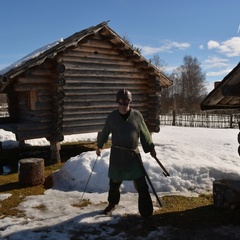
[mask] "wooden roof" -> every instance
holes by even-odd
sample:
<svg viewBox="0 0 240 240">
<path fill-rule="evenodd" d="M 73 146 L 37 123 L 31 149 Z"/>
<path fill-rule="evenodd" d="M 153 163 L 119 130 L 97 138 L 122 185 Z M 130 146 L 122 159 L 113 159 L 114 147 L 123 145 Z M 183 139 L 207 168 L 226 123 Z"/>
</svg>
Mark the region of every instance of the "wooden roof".
<svg viewBox="0 0 240 240">
<path fill-rule="evenodd" d="M 54 58 L 57 54 L 65 51 L 66 49 L 78 46 L 85 42 L 87 39 L 93 35 L 100 35 L 110 41 L 115 49 L 117 48 L 123 55 L 128 57 L 128 59 L 132 61 L 140 68 L 147 69 L 150 74 L 155 76 L 159 78 L 160 84 L 163 88 L 167 87 L 172 85 L 172 82 L 161 72 L 153 65 L 148 61 L 131 46 L 123 39 L 109 27 L 107 26 L 107 22 L 103 22 L 99 24 L 83 30 L 74 34 L 69 37 L 62 40 L 58 42 L 54 45 L 47 48 L 43 51 L 36 55 L 31 58 L 30 53 L 27 57 L 26 60 L 20 61 L 18 63 L 0 71 L 0 93 L 10 83 L 12 79 L 28 69 L 34 66 L 40 65 L 42 63 L 48 58 Z"/>
<path fill-rule="evenodd" d="M 202 102 L 201 105 L 201 109 L 204 110 L 225 109 L 240 109 L 240 62 L 216 87 L 212 90 Z"/>
</svg>

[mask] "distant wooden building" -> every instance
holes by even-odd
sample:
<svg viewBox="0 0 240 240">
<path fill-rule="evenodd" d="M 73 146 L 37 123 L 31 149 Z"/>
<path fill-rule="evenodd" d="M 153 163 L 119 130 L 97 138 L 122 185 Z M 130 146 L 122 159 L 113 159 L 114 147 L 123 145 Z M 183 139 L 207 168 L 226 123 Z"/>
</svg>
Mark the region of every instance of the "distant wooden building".
<svg viewBox="0 0 240 240">
<path fill-rule="evenodd" d="M 67 38 L 38 50 L 0 72 L 0 93 L 7 94 L 9 118 L 0 118 L 0 128 L 14 133 L 18 141 L 45 137 L 50 142 L 52 153 L 52 158 L 60 162 L 60 143 L 66 135 L 95 132 L 101 131 L 107 115 L 111 111 L 116 108 L 115 98 L 116 92 L 120 89 L 125 88 L 131 91 L 133 95 L 133 107 L 141 111 L 148 127 L 151 132 L 159 132 L 160 92 L 162 88 L 166 88 L 172 84 L 170 80 L 108 26 L 106 22 L 97 25 L 78 32 Z"/>
<path fill-rule="evenodd" d="M 240 109 L 240 63 L 220 82 L 215 83 L 215 87 L 207 96 L 201 103 L 201 110 L 221 110 L 234 109 L 237 113 Z M 240 181 L 233 176 L 233 179 L 216 179 L 213 183 L 213 202 L 216 207 L 230 208 L 232 209 L 240 206 Z M 239 145 L 238 149 L 238 153 L 240 156 L 240 134 L 239 132 L 237 137 Z M 240 128 L 240 122 L 239 125 Z"/>
<path fill-rule="evenodd" d="M 207 96 L 202 102 L 201 105 L 201 109 L 204 110 L 228 109 L 240 109 L 240 62 L 228 75 L 224 77 L 224 79 L 220 82 L 215 83 L 215 87 Z"/>
</svg>

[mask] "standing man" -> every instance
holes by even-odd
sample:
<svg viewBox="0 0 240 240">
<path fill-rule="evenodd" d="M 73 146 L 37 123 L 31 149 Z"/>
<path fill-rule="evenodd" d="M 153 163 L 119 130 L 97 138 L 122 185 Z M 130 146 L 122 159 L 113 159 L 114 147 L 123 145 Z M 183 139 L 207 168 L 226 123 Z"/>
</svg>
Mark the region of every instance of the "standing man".
<svg viewBox="0 0 240 240">
<path fill-rule="evenodd" d="M 111 213 L 120 200 L 120 193 L 119 189 L 123 180 L 133 180 L 136 189 L 138 193 L 138 208 L 142 217 L 150 217 L 153 212 L 153 206 L 146 181 L 145 177 L 145 173 L 138 147 L 139 139 L 145 153 L 150 152 L 152 157 L 156 157 L 155 149 L 149 132 L 142 115 L 139 111 L 130 108 L 130 104 L 132 100 L 132 96 L 131 92 L 125 89 L 117 91 L 116 97 L 116 101 L 118 104 L 118 108 L 110 113 L 107 118 L 104 126 L 98 140 L 96 154 L 100 157 L 103 145 L 107 142 L 109 135 L 112 134 L 112 143 L 110 155 L 110 160 L 108 174 L 109 180 L 109 191 L 108 200 L 109 204 L 103 212 L 106 215 Z"/>
</svg>

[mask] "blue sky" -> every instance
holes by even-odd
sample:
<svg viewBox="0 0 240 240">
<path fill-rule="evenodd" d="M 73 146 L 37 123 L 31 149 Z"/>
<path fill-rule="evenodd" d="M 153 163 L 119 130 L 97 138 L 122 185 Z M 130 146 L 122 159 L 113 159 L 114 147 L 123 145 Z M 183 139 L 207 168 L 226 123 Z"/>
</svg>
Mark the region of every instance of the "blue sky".
<svg viewBox="0 0 240 240">
<path fill-rule="evenodd" d="M 206 76 L 206 81 L 209 85 L 208 90 L 213 89 L 213 82 L 221 80 L 238 64 L 240 55 L 240 16 L 239 12 L 240 6 L 240 0 L 134 0 L 90 0 L 86 1 L 76 0 L 43 0 L 39 1 L 29 0 L 1 0 L 0 29 L 1 33 L 0 42 L 0 70 L 6 67 L 39 48 L 62 38 L 66 38 L 76 32 L 110 19 L 108 25 L 121 36 L 125 36 L 133 44 L 142 49 L 142 55 L 148 60 L 154 55 L 158 55 L 166 64 L 169 72 L 183 64 L 184 56 L 189 55 L 198 59 Z"/>
</svg>

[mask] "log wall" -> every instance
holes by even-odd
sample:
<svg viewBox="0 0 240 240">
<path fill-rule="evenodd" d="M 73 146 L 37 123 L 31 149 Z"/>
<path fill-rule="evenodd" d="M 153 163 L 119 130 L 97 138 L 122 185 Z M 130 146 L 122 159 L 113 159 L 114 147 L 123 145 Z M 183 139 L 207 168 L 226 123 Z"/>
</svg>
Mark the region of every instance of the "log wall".
<svg viewBox="0 0 240 240">
<path fill-rule="evenodd" d="M 133 95 L 132 107 L 141 112 L 151 132 L 159 132 L 160 90 L 160 79 L 155 77 L 144 62 L 138 62 L 138 56 L 126 50 L 122 44 L 115 45 L 99 36 L 92 36 L 72 48 L 68 48 L 60 53 L 53 59 L 48 59 L 40 65 L 30 68 L 18 76 L 8 97 L 10 102 L 10 115 L 16 119 L 17 125 L 16 138 L 19 140 L 31 139 L 45 137 L 51 142 L 61 142 L 64 135 L 102 131 L 101 130 L 108 114 L 117 107 L 115 100 L 116 92 L 120 89 L 125 88 L 131 91 Z"/>
<path fill-rule="evenodd" d="M 57 84 L 54 83 L 54 79 L 56 78 L 57 74 L 54 64 L 49 61 L 47 61 L 39 66 L 29 69 L 18 77 L 14 85 L 14 91 L 17 99 L 16 103 L 11 105 L 13 109 L 12 108 L 12 112 L 17 112 L 17 117 L 16 122 L 18 123 L 16 129 L 17 127 L 16 136 L 17 140 L 21 140 L 38 138 L 43 137 L 48 137 L 51 135 L 52 127 L 52 97 L 56 90 Z"/>
<path fill-rule="evenodd" d="M 65 95 L 64 100 L 63 125 L 63 135 L 73 134 L 75 130 L 82 133 L 94 131 L 100 131 L 102 128 L 108 113 L 115 109 L 117 105 L 115 101 L 116 92 L 121 88 L 125 88 L 131 91 L 133 95 L 133 100 L 132 107 L 139 110 L 143 115 L 151 131 L 157 131 L 156 126 L 158 119 L 159 108 L 158 103 L 159 99 L 156 93 L 156 79 L 152 77 L 141 69 L 134 66 L 134 62 L 128 60 L 128 58 L 122 55 L 118 49 L 114 49 L 110 42 L 97 38 L 90 39 L 85 43 L 76 48 L 64 53 L 58 60 L 65 68 L 63 76 L 65 83 L 63 87 Z"/>
</svg>

